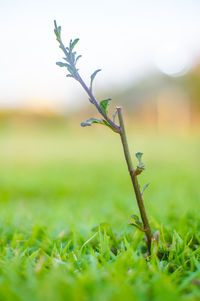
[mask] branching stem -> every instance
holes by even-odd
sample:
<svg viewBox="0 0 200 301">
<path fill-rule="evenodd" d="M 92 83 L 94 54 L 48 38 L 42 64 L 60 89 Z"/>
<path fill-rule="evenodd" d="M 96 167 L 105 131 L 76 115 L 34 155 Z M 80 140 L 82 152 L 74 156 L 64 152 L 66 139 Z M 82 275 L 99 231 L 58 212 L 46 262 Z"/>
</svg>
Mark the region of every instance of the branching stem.
<svg viewBox="0 0 200 301">
<path fill-rule="evenodd" d="M 99 112 L 110 125 L 115 132 L 120 133 L 120 127 L 117 125 L 107 116 L 106 115 L 101 108 L 99 104 L 91 91 L 87 86 L 77 71 L 76 77 L 77 76 L 76 78 L 81 85 L 84 89 L 88 95 L 91 102 L 92 103 L 94 104 Z"/>
<path fill-rule="evenodd" d="M 127 140 L 124 123 L 122 113 L 122 107 L 117 107 L 118 118 L 119 120 L 119 126 L 111 119 L 109 117 L 106 110 L 101 106 L 102 102 L 99 104 L 92 92 L 92 82 L 96 74 L 100 70 L 96 70 L 91 77 L 91 89 L 87 86 L 78 72 L 78 69 L 76 69 L 76 64 L 78 57 L 75 61 L 75 56 L 76 52 L 72 52 L 73 48 L 78 41 L 78 39 L 74 40 L 74 42 L 70 41 L 70 46 L 66 48 L 62 42 L 60 34 L 61 30 L 61 27 L 57 27 L 56 21 L 54 21 L 55 27 L 54 31 L 56 35 L 59 46 L 63 51 L 66 57 L 65 59 L 67 63 L 58 62 L 57 64 L 62 67 L 66 66 L 69 72 L 68 76 L 72 77 L 78 81 L 86 92 L 88 94 L 90 102 L 95 106 L 104 119 L 103 120 L 104 124 L 108 125 L 112 130 L 120 135 L 123 147 L 124 154 L 134 189 L 135 194 L 141 217 L 143 223 L 143 227 L 140 227 L 135 224 L 133 224 L 146 234 L 146 239 L 149 256 L 151 253 L 151 245 L 153 237 L 152 231 L 149 222 L 146 212 L 143 199 L 142 193 L 138 182 L 137 175 L 142 172 L 143 169 L 142 166 L 138 166 L 139 170 L 135 170 L 132 161 Z M 102 122 L 100 121 L 99 123 L 97 119 L 98 124 Z"/>
</svg>

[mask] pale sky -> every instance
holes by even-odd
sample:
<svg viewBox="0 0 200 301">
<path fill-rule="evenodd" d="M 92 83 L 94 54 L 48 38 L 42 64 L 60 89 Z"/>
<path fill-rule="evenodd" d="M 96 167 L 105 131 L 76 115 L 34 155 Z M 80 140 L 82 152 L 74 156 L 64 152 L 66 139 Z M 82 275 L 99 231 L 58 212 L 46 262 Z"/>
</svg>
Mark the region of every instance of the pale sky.
<svg viewBox="0 0 200 301">
<path fill-rule="evenodd" d="M 66 71 L 55 65 L 56 61 L 61 61 L 63 55 L 59 48 L 53 32 L 53 20 L 56 19 L 58 24 L 62 26 L 62 40 L 67 44 L 70 39 L 81 38 L 76 47 L 76 51 L 84 56 L 79 60 L 79 69 L 84 78 L 89 81 L 90 74 L 100 67 L 102 71 L 97 77 L 95 84 L 96 89 L 110 86 L 117 87 L 121 84 L 127 84 L 148 72 L 156 67 L 165 73 L 172 74 L 184 70 L 200 57 L 200 1 L 196 0 L 118 0 L 79 0 L 75 1 L 63 0 L 0 0 L 0 19 L 1 37 L 0 60 L 0 105 L 7 107 L 36 102 L 47 102 L 60 105 L 65 104 L 69 107 L 73 107 L 74 100 L 78 95 L 81 102 L 83 93 L 77 82 L 65 77 Z"/>
</svg>

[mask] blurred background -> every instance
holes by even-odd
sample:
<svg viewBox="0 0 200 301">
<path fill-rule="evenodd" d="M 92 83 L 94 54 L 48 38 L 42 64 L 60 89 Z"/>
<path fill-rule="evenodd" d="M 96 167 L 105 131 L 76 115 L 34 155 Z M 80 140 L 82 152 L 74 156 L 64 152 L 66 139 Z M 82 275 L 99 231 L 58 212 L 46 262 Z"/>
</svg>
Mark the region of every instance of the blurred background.
<svg viewBox="0 0 200 301">
<path fill-rule="evenodd" d="M 178 133 L 186 133 L 191 130 L 198 130 L 200 121 L 200 4 L 198 0 L 184 1 L 175 0 L 163 1 L 152 0 L 148 1 L 92 1 L 88 0 L 72 2 L 65 0 L 52 1 L 12 0 L 1 0 L 0 20 L 1 24 L 0 89 L 0 122 L 8 118 L 22 119 L 47 118 L 66 119 L 73 122 L 73 118 L 82 121 L 78 116 L 88 117 L 88 110 L 92 109 L 88 102 L 85 94 L 76 82 L 65 77 L 66 71 L 55 65 L 56 61 L 61 61 L 62 55 L 53 32 L 53 20 L 56 19 L 58 24 L 62 26 L 62 39 L 67 45 L 71 38 L 81 38 L 76 51 L 84 56 L 79 62 L 79 71 L 87 83 L 91 73 L 98 68 L 102 69 L 95 82 L 95 93 L 98 100 L 111 97 L 114 105 L 123 105 L 124 109 L 128 114 L 131 123 L 141 124 L 141 128 L 149 128 L 153 131 L 177 130 Z"/>
</svg>

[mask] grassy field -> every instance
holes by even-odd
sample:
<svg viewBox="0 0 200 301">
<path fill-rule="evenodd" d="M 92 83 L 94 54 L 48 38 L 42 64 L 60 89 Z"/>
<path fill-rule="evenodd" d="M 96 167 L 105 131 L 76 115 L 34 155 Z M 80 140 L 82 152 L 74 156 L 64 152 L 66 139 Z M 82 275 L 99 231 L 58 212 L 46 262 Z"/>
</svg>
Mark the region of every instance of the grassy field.
<svg viewBox="0 0 200 301">
<path fill-rule="evenodd" d="M 0 128 L 0 295 L 0 301 L 27 300 L 55 301 L 66 300 L 100 300 L 150 300 L 200 300 L 200 170 L 200 141 L 198 136 L 180 137 L 174 135 L 156 136 L 149 133 L 137 135 L 129 128 L 130 146 L 133 154 L 139 151 L 143 152 L 147 169 L 140 177 L 141 185 L 151 182 L 144 194 L 146 204 L 153 230 L 161 232 L 159 249 L 155 244 L 151 260 L 145 260 L 145 245 L 142 233 L 127 224 L 131 214 L 138 214 L 135 198 L 123 156 L 119 137 L 103 127 L 85 129 L 49 126 L 11 125 Z"/>
</svg>

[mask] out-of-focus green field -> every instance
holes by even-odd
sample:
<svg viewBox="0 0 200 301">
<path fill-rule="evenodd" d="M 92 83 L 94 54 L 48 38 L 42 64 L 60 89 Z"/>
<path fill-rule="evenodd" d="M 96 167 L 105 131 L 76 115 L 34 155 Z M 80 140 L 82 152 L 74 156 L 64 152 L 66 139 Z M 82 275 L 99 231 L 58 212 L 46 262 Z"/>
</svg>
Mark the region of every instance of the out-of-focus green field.
<svg viewBox="0 0 200 301">
<path fill-rule="evenodd" d="M 153 229 L 161 232 L 160 249 L 154 248 L 152 258 L 148 263 L 144 257 L 145 247 L 142 234 L 127 224 L 131 214 L 138 214 L 137 207 L 118 135 L 101 126 L 84 129 L 51 126 L 33 126 L 23 125 L 0 128 L 0 287 L 0 300 L 139 300 L 199 300 L 200 296 L 200 165 L 200 141 L 196 134 L 181 138 L 173 133 L 164 136 L 147 133 L 137 134 L 132 128 L 127 131 L 133 156 L 138 150 L 144 153 L 143 160 L 147 167 L 146 171 L 139 177 L 141 185 L 151 182 L 144 194 L 147 209 Z M 94 230 L 93 226 L 102 225 Z"/>
</svg>

